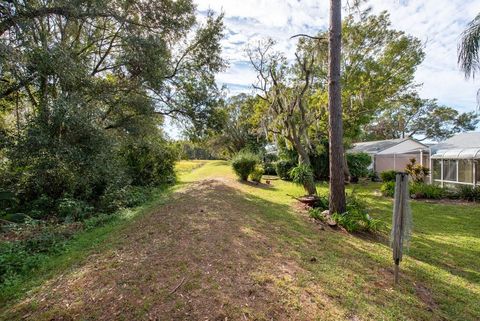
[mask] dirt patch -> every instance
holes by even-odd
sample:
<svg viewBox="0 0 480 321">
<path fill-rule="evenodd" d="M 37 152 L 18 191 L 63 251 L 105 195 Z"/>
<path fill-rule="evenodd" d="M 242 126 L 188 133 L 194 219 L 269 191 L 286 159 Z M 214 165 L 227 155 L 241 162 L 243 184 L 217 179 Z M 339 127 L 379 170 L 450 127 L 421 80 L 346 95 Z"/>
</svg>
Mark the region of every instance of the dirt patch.
<svg viewBox="0 0 480 321">
<path fill-rule="evenodd" d="M 246 214 L 260 210 L 253 203 L 245 201 L 245 195 L 220 180 L 208 180 L 191 185 L 187 188 L 174 194 L 169 202 L 152 213 L 142 217 L 115 239 L 115 245 L 107 251 L 92 255 L 82 264 L 48 282 L 28 298 L 9 308 L 4 319 L 49 320 L 232 320 L 293 320 L 308 320 L 318 307 L 306 292 L 291 293 L 295 288 L 290 286 L 303 271 L 296 262 L 284 256 L 277 243 Z"/>
<path fill-rule="evenodd" d="M 429 311 L 433 311 L 437 309 L 438 307 L 432 296 L 431 292 L 428 288 L 423 285 L 419 283 L 416 283 L 415 286 L 416 293 L 417 295 L 420 299 L 426 306 Z"/>
</svg>

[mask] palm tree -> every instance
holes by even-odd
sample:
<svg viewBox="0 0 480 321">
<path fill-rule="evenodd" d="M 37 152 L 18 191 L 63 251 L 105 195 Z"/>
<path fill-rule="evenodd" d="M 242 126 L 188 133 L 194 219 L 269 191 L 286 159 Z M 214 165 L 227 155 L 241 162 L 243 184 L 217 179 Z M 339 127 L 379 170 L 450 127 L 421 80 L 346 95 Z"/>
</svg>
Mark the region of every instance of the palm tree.
<svg viewBox="0 0 480 321">
<path fill-rule="evenodd" d="M 461 41 L 458 46 L 458 62 L 462 71 L 465 73 L 465 77 L 469 79 L 470 75 L 473 79 L 475 77 L 475 73 L 480 71 L 480 12 L 468 25 L 467 29 L 462 33 L 461 37 Z"/>
</svg>

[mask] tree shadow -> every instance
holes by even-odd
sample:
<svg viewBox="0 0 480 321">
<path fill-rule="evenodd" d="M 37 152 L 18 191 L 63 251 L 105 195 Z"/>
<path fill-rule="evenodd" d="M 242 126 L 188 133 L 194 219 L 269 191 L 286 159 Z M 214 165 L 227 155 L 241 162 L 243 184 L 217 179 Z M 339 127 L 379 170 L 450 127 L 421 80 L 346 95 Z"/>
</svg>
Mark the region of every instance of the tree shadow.
<svg viewBox="0 0 480 321">
<path fill-rule="evenodd" d="M 339 319 L 351 319 L 354 315 L 368 316 L 372 309 L 380 316 L 387 318 L 393 313 L 400 319 L 412 319 L 417 314 L 430 313 L 416 303 L 412 303 L 411 287 L 404 286 L 394 293 L 381 284 L 368 281 L 383 277 L 377 272 L 387 268 L 383 259 L 379 260 L 370 249 L 386 248 L 373 241 L 327 230 L 322 230 L 284 204 L 277 204 L 234 188 L 222 181 L 212 179 L 193 184 L 188 188 L 173 194 L 169 201 L 136 221 L 116 237 L 116 241 L 109 250 L 95 254 L 54 280 L 10 311 L 9 316 L 26 316 L 33 320 L 50 315 L 60 318 L 87 319 L 106 319 L 121 315 L 124 319 L 146 319 L 158 316 L 168 319 L 256 319 L 307 320 L 335 314 Z M 455 288 L 454 296 L 474 295 L 470 289 Z M 416 271 L 409 271 L 408 278 L 416 282 Z M 410 307 L 398 312 L 398 306 Z"/>
</svg>

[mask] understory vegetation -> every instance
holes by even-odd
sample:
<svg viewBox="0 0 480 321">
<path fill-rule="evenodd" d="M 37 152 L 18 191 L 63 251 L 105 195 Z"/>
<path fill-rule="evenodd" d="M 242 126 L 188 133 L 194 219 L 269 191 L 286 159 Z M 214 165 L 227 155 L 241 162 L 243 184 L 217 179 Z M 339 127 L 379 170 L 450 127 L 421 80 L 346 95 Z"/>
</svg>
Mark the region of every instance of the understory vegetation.
<svg viewBox="0 0 480 321">
<path fill-rule="evenodd" d="M 380 220 L 370 217 L 367 203 L 363 201 L 355 194 L 355 189 L 349 194 L 347 194 L 346 212 L 342 213 L 333 213 L 331 217 L 335 222 L 349 232 L 374 232 L 379 230 L 382 223 Z M 318 201 L 316 203 L 314 208 L 309 209 L 309 215 L 313 218 L 325 222 L 330 218 L 323 214 L 329 207 L 329 200 L 327 196 L 320 196 Z"/>
<path fill-rule="evenodd" d="M 438 200 L 442 199 L 461 200 L 476 202 L 480 202 L 480 186 L 462 185 L 453 187 L 441 186 L 437 184 L 429 184 L 414 178 L 409 183 L 409 192 L 412 198 L 419 199 L 429 199 Z M 395 171 L 387 171 L 380 174 L 384 182 L 380 188 L 381 191 L 384 196 L 394 197 L 395 189 Z"/>
</svg>

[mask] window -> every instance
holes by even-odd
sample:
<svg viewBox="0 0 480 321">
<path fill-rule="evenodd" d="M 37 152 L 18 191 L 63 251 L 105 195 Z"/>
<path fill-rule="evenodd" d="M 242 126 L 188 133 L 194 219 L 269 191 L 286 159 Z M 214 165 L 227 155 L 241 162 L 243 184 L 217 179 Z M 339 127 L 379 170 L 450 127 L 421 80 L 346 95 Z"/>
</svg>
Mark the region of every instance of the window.
<svg viewBox="0 0 480 321">
<path fill-rule="evenodd" d="M 452 181 L 457 181 L 457 164 L 456 160 L 443 160 L 444 167 L 443 176 L 444 174 L 443 180 Z"/>
<path fill-rule="evenodd" d="M 458 163 L 458 181 L 460 182 L 469 183 L 473 183 L 473 162 L 470 160 L 459 160 Z"/>
</svg>

